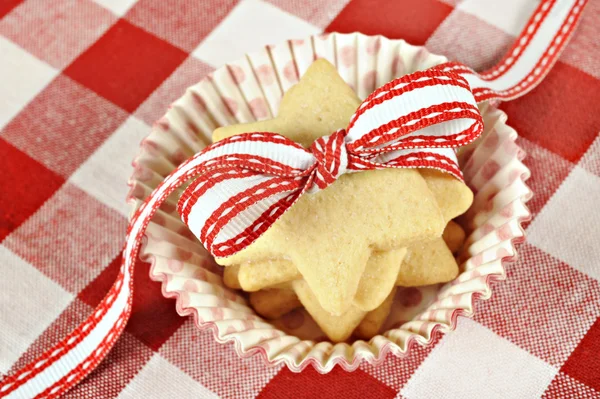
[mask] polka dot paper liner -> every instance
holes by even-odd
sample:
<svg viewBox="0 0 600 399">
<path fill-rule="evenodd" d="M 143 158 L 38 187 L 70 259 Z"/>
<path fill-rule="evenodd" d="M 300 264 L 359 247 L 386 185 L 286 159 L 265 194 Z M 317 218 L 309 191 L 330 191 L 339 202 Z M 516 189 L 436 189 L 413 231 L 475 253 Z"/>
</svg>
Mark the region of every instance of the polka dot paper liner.
<svg viewBox="0 0 600 399">
<path fill-rule="evenodd" d="M 458 156 L 466 182 L 475 194 L 473 206 L 459 219 L 467 233 L 467 239 L 459 255 L 462 271 L 455 280 L 443 285 L 399 289 L 390 315 L 384 324 L 383 333 L 366 342 L 358 340 L 335 344 L 330 343 L 306 312 L 298 309 L 272 322 L 264 320 L 255 314 L 243 293 L 224 287 L 221 269 L 180 220 L 175 208 L 181 190 L 176 191 L 161 207 L 148 227 L 141 254 L 142 258 L 151 263 L 150 277 L 161 283 L 163 296 L 176 299 L 176 309 L 182 315 L 192 315 L 198 328 L 210 328 L 218 342 L 232 342 L 239 356 L 259 355 L 269 364 L 284 364 L 295 372 L 311 365 L 324 374 L 338 364 L 346 370 L 355 370 L 363 360 L 376 364 L 390 354 L 401 356 L 408 354 L 415 345 L 428 345 L 436 334 L 453 330 L 458 316 L 472 317 L 476 300 L 488 299 L 492 293 L 490 282 L 505 279 L 503 263 L 514 260 L 517 255 L 514 244 L 524 239 L 523 222 L 529 220 L 531 215 L 525 204 L 532 194 L 525 182 L 531 173 L 521 162 L 525 152 L 515 143 L 517 133 L 506 124 L 506 114 L 485 102 L 479 106 L 485 122 L 485 131 L 477 141 L 460 149 Z M 378 87 L 399 76 L 445 62 L 447 58 L 429 53 L 425 48 L 378 36 L 332 33 L 287 42 L 249 54 L 216 70 L 186 91 L 155 124 L 149 136 L 142 142 L 140 152 L 134 161 L 135 170 L 131 178 L 129 200 L 134 208 L 181 162 L 210 144 L 213 130 L 221 126 L 271 118 L 276 115 L 283 93 L 294 85 L 316 58 L 325 58 L 335 65 L 343 79 L 363 98 Z"/>
</svg>

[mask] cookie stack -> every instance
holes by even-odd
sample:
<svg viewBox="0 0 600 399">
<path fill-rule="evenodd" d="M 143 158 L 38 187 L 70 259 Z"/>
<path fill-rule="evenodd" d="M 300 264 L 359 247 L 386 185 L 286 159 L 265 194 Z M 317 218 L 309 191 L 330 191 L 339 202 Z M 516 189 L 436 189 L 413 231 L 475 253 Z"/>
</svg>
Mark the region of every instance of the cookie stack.
<svg viewBox="0 0 600 399">
<path fill-rule="evenodd" d="M 403 168 L 371 171 L 343 175 L 325 190 L 305 195 L 252 244 L 232 256 L 215 260 L 225 267 L 225 285 L 250 292 L 250 301 L 257 313 L 266 318 L 276 318 L 298 307 L 304 307 L 328 337 L 335 342 L 345 341 L 354 333 L 365 340 L 377 334 L 390 311 L 397 286 L 418 286 L 446 282 L 456 277 L 459 268 L 452 253 L 462 246 L 464 232 L 452 219 L 465 212 L 471 204 L 473 196 L 467 185 L 451 176 L 433 169 L 414 169 Z M 308 148 L 315 139 L 346 127 L 361 102 L 355 93 L 338 74 L 334 66 L 324 60 L 316 60 L 296 85 L 287 91 L 281 102 L 279 113 L 274 119 L 219 128 L 213 132 L 213 141 L 248 132 L 273 132 L 281 134 Z"/>
</svg>

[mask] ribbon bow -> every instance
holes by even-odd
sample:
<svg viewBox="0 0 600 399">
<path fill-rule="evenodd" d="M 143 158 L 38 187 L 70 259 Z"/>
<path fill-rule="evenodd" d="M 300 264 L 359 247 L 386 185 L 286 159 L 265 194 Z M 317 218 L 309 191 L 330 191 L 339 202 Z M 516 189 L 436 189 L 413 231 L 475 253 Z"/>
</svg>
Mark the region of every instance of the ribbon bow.
<svg viewBox="0 0 600 399">
<path fill-rule="evenodd" d="M 444 71 L 441 67 L 413 73 L 392 81 L 373 92 L 359 107 L 351 119 L 347 128 L 318 139 L 307 149 L 279 134 L 264 132 L 247 133 L 225 139 L 210 146 L 192 158 L 191 163 L 196 180 L 185 190 L 178 203 L 178 209 L 183 220 L 209 251 L 217 257 L 229 256 L 245 248 L 262 234 L 305 193 L 324 189 L 345 173 L 391 168 L 435 168 L 463 179 L 453 148 L 468 144 L 483 132 L 483 122 L 467 80 L 456 73 Z"/>
</svg>

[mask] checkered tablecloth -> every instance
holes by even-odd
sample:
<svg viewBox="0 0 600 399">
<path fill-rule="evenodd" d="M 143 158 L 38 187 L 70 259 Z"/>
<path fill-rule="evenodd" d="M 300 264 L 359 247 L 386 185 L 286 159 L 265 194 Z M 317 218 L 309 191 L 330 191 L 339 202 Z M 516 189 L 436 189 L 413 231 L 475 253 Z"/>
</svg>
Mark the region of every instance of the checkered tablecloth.
<svg viewBox="0 0 600 399">
<path fill-rule="evenodd" d="M 482 70 L 499 60 L 536 6 L 536 1 L 452 0 L 243 0 L 139 0 L 3 0 L 0 4 L 0 373 L 7 376 L 34 359 L 83 321 L 109 289 L 118 271 L 129 209 L 125 201 L 130 164 L 151 125 L 183 91 L 213 69 L 263 45 L 324 31 L 360 32 L 404 39 Z M 457 330 L 437 339 L 432 347 L 415 349 L 407 358 L 388 357 L 378 368 L 365 364 L 351 374 L 338 369 L 321 376 L 310 367 L 300 374 L 264 366 L 259 358 L 238 359 L 232 347 L 215 343 L 210 332 L 197 330 L 191 319 L 177 316 L 173 301 L 162 297 L 159 284 L 148 280 L 148 264 L 138 263 L 132 317 L 122 337 L 102 365 L 65 396 L 80 398 L 337 397 L 356 398 L 539 398 L 600 398 L 600 1 L 591 0 L 573 40 L 545 81 L 526 97 L 502 105 L 528 154 L 525 162 L 533 173 L 528 183 L 535 194 L 529 205 L 535 217 L 527 226 L 527 242 L 519 246 L 520 260 L 507 268 L 508 280 L 494 285 L 493 299 L 478 304 L 474 319 L 460 319 Z"/>
</svg>

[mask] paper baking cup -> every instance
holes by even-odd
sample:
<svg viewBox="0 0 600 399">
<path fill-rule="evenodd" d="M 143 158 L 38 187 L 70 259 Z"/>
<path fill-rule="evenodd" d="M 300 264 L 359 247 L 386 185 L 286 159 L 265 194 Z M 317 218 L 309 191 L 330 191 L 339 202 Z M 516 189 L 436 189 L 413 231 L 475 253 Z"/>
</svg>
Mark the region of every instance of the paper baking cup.
<svg viewBox="0 0 600 399">
<path fill-rule="evenodd" d="M 327 373 L 337 364 L 347 370 L 355 370 L 362 360 L 378 364 L 389 352 L 405 356 L 414 345 L 428 345 L 436 333 L 454 329 L 458 315 L 472 317 L 475 300 L 490 298 L 492 281 L 505 279 L 503 263 L 516 258 L 515 244 L 525 236 L 520 224 L 531 217 L 525 203 L 532 195 L 525 183 L 531 172 L 521 163 L 524 153 L 515 142 L 517 132 L 505 124 L 506 115 L 490 104 L 480 106 L 485 122 L 485 132 L 476 142 L 460 150 L 459 157 L 466 181 L 475 194 L 473 206 L 460 220 L 467 230 L 468 238 L 460 256 L 462 262 L 460 275 L 449 284 L 400 290 L 391 315 L 386 324 L 390 329 L 368 341 L 335 344 L 319 339 L 307 339 L 312 321 L 302 322 L 302 310 L 273 324 L 255 315 L 242 293 L 223 286 L 221 269 L 181 221 L 176 211 L 176 203 L 181 191 L 175 192 L 161 207 L 148 227 L 141 257 L 151 263 L 150 278 L 161 282 L 164 297 L 176 298 L 176 309 L 180 315 L 192 315 L 198 328 L 211 328 L 215 338 L 220 343 L 233 342 L 239 356 L 259 355 L 269 364 L 284 364 L 294 372 L 312 364 L 318 372 Z M 424 48 L 378 36 L 333 33 L 268 47 L 218 69 L 187 90 L 154 126 L 149 136 L 142 142 L 140 154 L 135 158 L 129 199 L 135 207 L 180 163 L 210 144 L 212 131 L 221 126 L 270 118 L 277 114 L 279 104 L 284 92 L 293 86 L 316 58 L 325 58 L 335 65 L 343 79 L 363 98 L 380 86 L 396 77 L 445 62 L 445 57 L 431 54 Z"/>
</svg>

